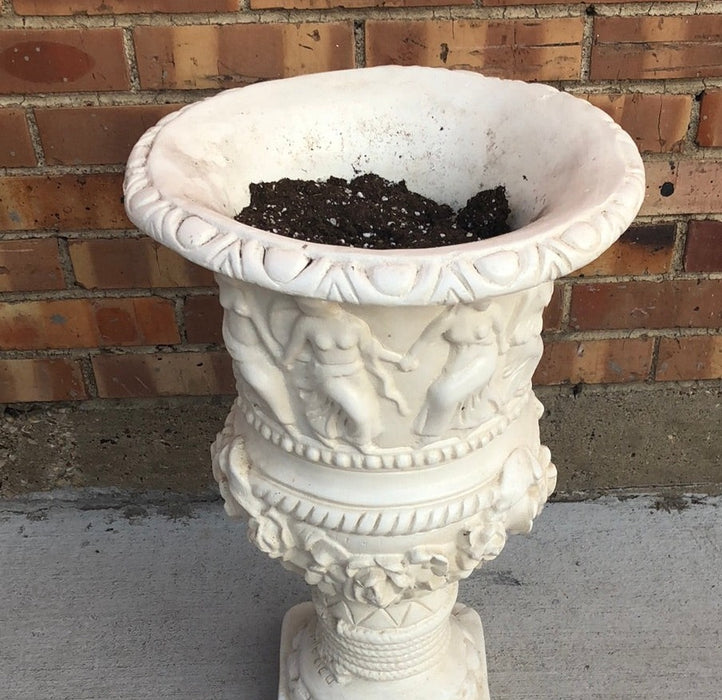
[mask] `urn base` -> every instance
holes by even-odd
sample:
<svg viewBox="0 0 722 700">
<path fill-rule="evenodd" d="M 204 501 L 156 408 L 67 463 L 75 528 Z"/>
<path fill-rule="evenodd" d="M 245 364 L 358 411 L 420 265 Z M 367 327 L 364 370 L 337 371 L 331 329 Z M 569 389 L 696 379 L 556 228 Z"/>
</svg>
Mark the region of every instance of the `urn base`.
<svg viewBox="0 0 722 700">
<path fill-rule="evenodd" d="M 295 605 L 284 616 L 281 639 L 279 692 L 278 700 L 385 700 L 392 698 L 412 697 L 416 700 L 489 700 L 485 647 L 482 625 L 478 614 L 466 605 L 456 603 L 451 614 L 449 642 L 444 653 L 421 672 L 410 676 L 388 680 L 372 680 L 351 676 L 337 677 L 325 664 L 320 655 L 316 632 L 316 609 L 312 602 Z"/>
</svg>

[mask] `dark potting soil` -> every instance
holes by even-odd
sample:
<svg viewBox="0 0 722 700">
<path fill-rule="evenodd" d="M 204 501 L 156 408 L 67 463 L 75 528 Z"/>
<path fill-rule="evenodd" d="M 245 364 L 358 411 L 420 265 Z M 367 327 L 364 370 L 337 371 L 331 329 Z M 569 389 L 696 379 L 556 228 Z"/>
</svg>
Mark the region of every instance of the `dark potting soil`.
<svg viewBox="0 0 722 700">
<path fill-rule="evenodd" d="M 250 184 L 251 203 L 234 217 L 237 221 L 281 235 L 312 242 L 363 248 L 387 249 L 421 248 L 466 243 L 506 233 L 510 230 L 506 222 L 510 212 L 504 186 L 481 191 L 469 199 L 461 210 L 454 212 L 450 206 L 437 203 L 419 194 L 410 192 L 403 181 L 394 183 L 374 174 L 366 174 L 349 181 L 331 176 L 326 182 L 283 179 L 273 182 Z"/>
</svg>

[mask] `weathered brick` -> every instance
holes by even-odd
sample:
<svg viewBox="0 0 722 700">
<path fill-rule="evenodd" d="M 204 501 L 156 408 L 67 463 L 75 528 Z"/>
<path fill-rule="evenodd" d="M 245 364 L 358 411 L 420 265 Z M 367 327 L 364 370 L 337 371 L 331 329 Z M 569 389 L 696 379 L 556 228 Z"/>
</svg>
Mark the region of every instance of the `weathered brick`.
<svg viewBox="0 0 722 700">
<path fill-rule="evenodd" d="M 54 348 L 68 348 L 171 344 L 179 342 L 179 336 L 175 321 L 173 305 L 168 300 L 156 298 L 84 299 L 30 301 L 0 304 L 0 350 L 24 350 Z"/>
<path fill-rule="evenodd" d="M 184 304 L 184 320 L 187 340 L 191 343 L 202 343 L 223 344 L 222 329 L 223 311 L 217 295 L 209 295 L 187 297 Z"/>
<path fill-rule="evenodd" d="M 251 9 L 270 9 L 274 8 L 306 10 L 313 9 L 347 8 L 380 7 L 388 8 L 393 7 L 426 7 L 472 5 L 475 0 L 250 0 Z"/>
<path fill-rule="evenodd" d="M 659 79 L 717 77 L 722 75 L 722 15 L 702 15 L 670 16 L 596 17 L 594 24 L 594 37 L 591 60 L 591 80 Z"/>
<path fill-rule="evenodd" d="M 527 19 L 513 20 L 454 20 L 386 21 L 369 20 L 366 24 L 366 60 L 368 65 L 381 65 L 388 64 L 442 66 L 483 71 L 487 75 L 530 80 L 570 80 L 580 78 L 583 19 L 579 17 L 538 20 Z"/>
<path fill-rule="evenodd" d="M 722 213 L 722 160 L 680 160 L 679 162 L 671 161 L 652 161 L 645 163 L 646 179 L 646 195 L 640 214 L 645 215 L 672 214 L 699 214 Z"/>
<path fill-rule="evenodd" d="M 51 16 L 81 14 L 92 15 L 134 13 L 174 13 L 219 12 L 234 11 L 239 9 L 239 0 L 13 0 L 13 7 L 16 13 L 22 15 L 42 15 Z"/>
<path fill-rule="evenodd" d="M 543 317 L 543 326 L 544 330 L 559 330 L 561 326 L 563 311 L 563 296 L 561 284 L 556 284 L 552 296 L 548 305 L 544 310 Z"/>
<path fill-rule="evenodd" d="M 568 0 L 484 0 L 484 6 L 541 5 L 568 4 Z M 618 4 L 635 2 L 638 0 L 595 0 L 594 5 L 590 6 L 605 4 Z M 678 1 L 676 0 L 659 0 L 661 3 Z M 680 0 L 683 2 L 695 2 L 695 0 Z"/>
<path fill-rule="evenodd" d="M 684 327 L 722 327 L 722 280 L 666 280 L 661 282 L 645 281 L 634 281 L 622 283 L 588 284 L 574 285 L 572 293 L 570 326 L 576 329 L 654 329 Z"/>
<path fill-rule="evenodd" d="M 699 145 L 705 147 L 722 147 L 722 90 L 711 90 L 705 92 L 702 98 L 698 130 L 696 140 Z"/>
<path fill-rule="evenodd" d="M 123 174 L 109 173 L 103 174 L 45 176 L 20 176 L 0 177 L 0 230 L 45 230 L 116 229 L 133 227 L 125 215 L 122 200 Z"/>
<path fill-rule="evenodd" d="M 689 95 L 659 94 L 646 94 L 638 93 L 626 94 L 617 93 L 613 94 L 595 94 L 579 95 L 608 114 L 626 131 L 631 135 L 642 152 L 668 152 L 681 150 L 689 124 L 693 97 Z"/>
<path fill-rule="evenodd" d="M 538 385 L 589 383 L 619 383 L 645 381 L 650 370 L 653 346 L 652 338 L 636 338 L 634 339 L 602 339 L 596 340 L 545 342 L 544 354 L 534 377 L 534 383 Z"/>
<path fill-rule="evenodd" d="M 74 240 L 68 244 L 76 280 L 82 286 L 89 289 L 101 288 L 108 289 L 214 286 L 213 273 L 192 263 L 168 248 L 157 243 L 149 238 L 134 239 L 112 238 L 108 239 Z"/>
<path fill-rule="evenodd" d="M 81 371 L 77 361 L 63 358 L 35 358 L 31 359 L 0 359 L 0 403 L 55 401 L 79 400 L 88 398 Z"/>
<path fill-rule="evenodd" d="M 35 109 L 35 115 L 46 160 L 49 164 L 71 165 L 86 164 L 108 164 L 125 163 L 132 147 L 143 133 L 165 115 L 177 109 L 180 105 L 128 105 L 124 106 Z"/>
<path fill-rule="evenodd" d="M 722 221 L 708 220 L 691 220 L 689 224 L 684 259 L 684 269 L 689 272 L 722 272 Z"/>
<path fill-rule="evenodd" d="M 65 285 L 58 254 L 58 243 L 54 238 L 7 240 L 0 242 L 0 291 L 36 291 L 62 289 Z"/>
<path fill-rule="evenodd" d="M 722 336 L 718 335 L 674 338 L 661 338 L 660 343 L 656 375 L 656 380 L 669 381 L 675 381 L 709 379 L 717 379 L 722 378 Z"/>
<path fill-rule="evenodd" d="M 138 26 L 133 33 L 141 83 L 144 89 L 170 88 L 187 89 L 231 87 L 263 79 L 287 77 L 299 74 L 354 67 L 353 25 L 349 22 L 344 23 L 252 24 L 185 26 Z"/>
<path fill-rule="evenodd" d="M 29 132 L 24 110 L 13 108 L 0 109 L 0 167 L 32 167 L 37 163 Z"/>
<path fill-rule="evenodd" d="M 98 355 L 91 358 L 100 397 L 108 398 L 152 397 L 157 396 L 235 394 L 235 387 L 230 358 L 226 352 L 199 352 L 176 353 L 111 355 Z"/>
<path fill-rule="evenodd" d="M 610 275 L 660 274 L 668 271 L 672 260 L 676 231 L 675 224 L 634 225 L 629 229 L 606 251 L 594 261 L 577 271 L 574 276 L 584 277 Z"/>
<path fill-rule="evenodd" d="M 129 75 L 124 53 L 121 28 L 85 28 L 84 29 L 0 30 L 0 93 L 19 93 L 28 94 L 48 92 L 104 91 L 126 90 L 130 88 Z"/>
</svg>

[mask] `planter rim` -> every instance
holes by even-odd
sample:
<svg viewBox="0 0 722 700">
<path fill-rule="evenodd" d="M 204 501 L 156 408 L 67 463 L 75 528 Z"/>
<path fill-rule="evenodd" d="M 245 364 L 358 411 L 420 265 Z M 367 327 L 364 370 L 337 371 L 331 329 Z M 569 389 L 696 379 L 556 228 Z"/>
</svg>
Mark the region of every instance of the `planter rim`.
<svg viewBox="0 0 722 700">
<path fill-rule="evenodd" d="M 644 166 L 634 142 L 608 115 L 585 101 L 546 85 L 489 77 L 474 72 L 442 68 L 384 66 L 312 74 L 258 83 L 221 92 L 167 115 L 141 137 L 128 159 L 124 183 L 125 207 L 131 221 L 143 231 L 186 258 L 217 273 L 285 293 L 356 304 L 395 305 L 454 304 L 519 291 L 565 275 L 595 259 L 627 229 L 641 207 L 645 190 Z M 425 80 L 435 80 L 443 72 L 445 80 L 486 81 L 487 85 L 503 89 L 507 84 L 529 92 L 528 96 L 558 101 L 565 114 L 575 113 L 602 131 L 610 161 L 624 173 L 600 202 L 575 209 L 566 219 L 546 222 L 543 215 L 503 236 L 458 245 L 416 249 L 363 249 L 306 242 L 248 226 L 191 198 L 168 193 L 164 177 L 154 177 L 149 162 L 162 130 L 210 101 L 241 96 L 245 104 L 256 94 L 287 89 L 308 91 L 351 86 L 372 88 L 374 84 L 413 81 L 421 89 Z"/>
</svg>

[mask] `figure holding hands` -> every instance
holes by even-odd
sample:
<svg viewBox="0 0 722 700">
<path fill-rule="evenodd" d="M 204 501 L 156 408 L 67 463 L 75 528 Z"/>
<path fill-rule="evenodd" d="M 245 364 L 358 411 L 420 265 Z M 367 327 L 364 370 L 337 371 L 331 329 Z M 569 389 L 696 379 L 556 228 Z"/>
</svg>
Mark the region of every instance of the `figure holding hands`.
<svg viewBox="0 0 722 700">
<path fill-rule="evenodd" d="M 500 351 L 499 324 L 490 311 L 491 302 L 486 299 L 468 304 L 458 304 L 447 308 L 429 324 L 408 352 L 407 362 L 412 362 L 425 344 L 432 338 L 441 338 L 448 344 L 448 355 L 441 372 L 427 390 L 425 401 L 414 423 L 414 429 L 418 434 L 429 437 L 441 436 L 451 428 L 462 428 L 481 423 L 490 413 L 490 403 L 485 397 L 488 385 L 496 369 L 498 356 Z"/>
<path fill-rule="evenodd" d="M 306 416 L 319 438 L 332 445 L 336 440 L 347 440 L 360 448 L 369 447 L 383 430 L 380 396 L 392 401 L 402 415 L 408 414 L 409 408 L 383 363 L 393 363 L 405 372 L 412 367 L 413 361 L 383 346 L 373 335 L 367 323 L 358 317 L 346 311 L 338 303 L 306 298 L 297 301 L 301 314 L 294 323 L 284 354 L 284 363 L 287 370 L 292 370 L 300 360 L 307 363 L 306 388 L 303 394 L 306 401 Z"/>
</svg>

